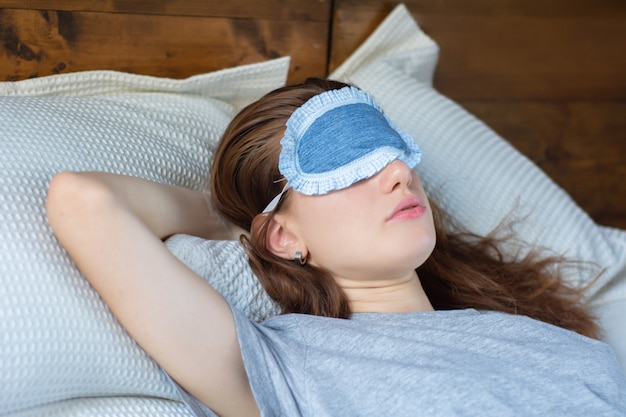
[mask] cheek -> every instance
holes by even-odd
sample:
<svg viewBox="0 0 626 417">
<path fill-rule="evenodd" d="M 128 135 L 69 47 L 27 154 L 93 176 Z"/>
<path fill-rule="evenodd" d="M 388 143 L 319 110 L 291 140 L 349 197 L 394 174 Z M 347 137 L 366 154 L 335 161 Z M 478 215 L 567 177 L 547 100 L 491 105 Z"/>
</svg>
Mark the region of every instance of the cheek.
<svg viewBox="0 0 626 417">
<path fill-rule="evenodd" d="M 300 217 L 302 228 L 302 235 L 309 249 L 311 256 L 310 260 L 316 264 L 329 267 L 345 258 L 350 252 L 361 251 L 368 240 L 361 238 L 369 229 L 367 224 L 371 224 L 371 215 L 368 210 L 362 210 L 363 206 L 358 204 L 357 200 L 333 195 L 329 195 L 317 198 L 305 207 L 302 207 L 303 211 Z"/>
<path fill-rule="evenodd" d="M 309 260 L 312 264 L 324 267 L 338 274 L 357 271 L 363 273 L 368 271 L 375 272 L 399 269 L 414 269 L 423 263 L 431 253 L 435 243 L 435 232 L 430 207 L 422 218 L 410 222 L 387 223 L 384 219 L 388 210 L 389 203 L 377 194 L 370 192 L 360 184 L 340 192 L 322 196 L 302 198 L 297 205 L 298 219 L 301 236 L 305 242 L 309 251 Z M 426 198 L 418 178 L 415 178 L 413 191 Z"/>
</svg>

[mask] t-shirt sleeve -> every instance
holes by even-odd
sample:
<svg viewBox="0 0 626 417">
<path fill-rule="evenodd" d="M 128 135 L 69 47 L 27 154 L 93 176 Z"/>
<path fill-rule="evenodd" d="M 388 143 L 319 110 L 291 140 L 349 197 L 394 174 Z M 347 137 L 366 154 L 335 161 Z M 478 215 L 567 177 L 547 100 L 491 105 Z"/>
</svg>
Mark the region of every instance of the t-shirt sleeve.
<svg viewBox="0 0 626 417">
<path fill-rule="evenodd" d="M 252 322 L 242 311 L 231 305 L 242 355 L 252 391 L 263 417 L 286 415 L 292 416 L 303 415 L 297 404 L 305 404 L 293 388 L 304 381 L 302 373 L 304 362 L 302 345 L 292 339 L 284 337 L 285 327 L 290 327 L 290 320 L 284 316 L 279 327 Z M 178 392 L 181 399 L 197 417 L 218 417 L 215 413 L 197 399 L 190 394 L 170 377 Z M 207 378 L 215 377 L 208 374 Z M 292 326 L 297 324 L 294 320 Z"/>
<path fill-rule="evenodd" d="M 300 408 L 306 404 L 306 398 L 303 398 L 305 377 L 304 370 L 306 355 L 306 346 L 297 338 L 291 337 L 294 333 L 294 327 L 298 327 L 298 322 L 291 319 L 289 315 L 277 317 L 263 323 L 256 323 L 250 320 L 237 308 L 232 307 L 240 346 L 251 389 L 263 416 L 273 416 L 284 415 L 295 416 L 303 414 Z M 295 334 L 299 334 L 299 329 L 295 329 Z"/>
</svg>

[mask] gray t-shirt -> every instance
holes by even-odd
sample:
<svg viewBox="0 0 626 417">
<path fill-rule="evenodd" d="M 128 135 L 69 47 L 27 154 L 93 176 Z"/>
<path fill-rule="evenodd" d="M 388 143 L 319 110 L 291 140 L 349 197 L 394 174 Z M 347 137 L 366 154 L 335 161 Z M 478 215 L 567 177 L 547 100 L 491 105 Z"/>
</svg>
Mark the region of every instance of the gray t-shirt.
<svg viewBox="0 0 626 417">
<path fill-rule="evenodd" d="M 259 324 L 249 321 L 243 313 L 233 308 L 242 353 L 252 389 L 263 416 L 309 416 L 313 417 L 388 416 L 400 417 L 430 416 L 542 416 L 626 416 L 626 379 L 610 347 L 603 343 L 526 317 L 494 312 L 462 310 L 410 313 L 361 313 L 348 320 L 293 314 L 277 316 Z M 215 415 L 184 392 L 184 399 L 198 415 Z"/>
</svg>

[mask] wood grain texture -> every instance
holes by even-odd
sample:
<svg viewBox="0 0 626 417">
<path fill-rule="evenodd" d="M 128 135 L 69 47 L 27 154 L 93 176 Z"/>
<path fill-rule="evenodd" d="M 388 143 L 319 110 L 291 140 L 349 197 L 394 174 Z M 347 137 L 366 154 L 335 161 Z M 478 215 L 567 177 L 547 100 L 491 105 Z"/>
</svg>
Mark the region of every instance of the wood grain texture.
<svg viewBox="0 0 626 417">
<path fill-rule="evenodd" d="M 155 14 L 175 16 L 193 16 L 239 18 L 263 19 L 268 20 L 298 20 L 328 22 L 329 13 L 331 5 L 330 0 L 226 0 L 94 0 L 0 0 L 0 8 L 35 10 L 85 11 L 98 12 L 124 13 L 143 14 Z"/>
<path fill-rule="evenodd" d="M 60 73 L 96 69 L 110 69 L 157 76 L 179 78 L 233 66 L 263 61 L 272 58 L 288 55 L 292 57 L 289 80 L 295 82 L 310 76 L 324 76 L 326 69 L 328 23 L 308 20 L 276 20 L 183 16 L 144 15 L 136 14 L 8 9 L 0 9 L 0 79 L 15 80 Z"/>
<path fill-rule="evenodd" d="M 441 49 L 434 81 L 435 87 L 479 117 L 537 164 L 560 185 L 599 223 L 626 229 L 626 68 L 626 3 L 622 0 L 562 0 L 406 0 L 405 3 L 424 31 L 438 43 Z M 329 68 L 333 69 L 352 53 L 395 6 L 398 2 L 381 0 L 335 0 Z"/>
<path fill-rule="evenodd" d="M 436 74 L 436 84 L 441 91 L 458 99 L 606 99 L 626 99 L 626 2 L 621 0 L 575 1 L 513 0 L 495 2 L 486 0 L 406 0 L 405 3 L 425 32 L 435 39 L 441 48 L 440 61 Z M 398 2 L 382 0 L 336 0 L 334 12 L 332 48 L 330 62 L 331 70 L 345 60 L 366 38 Z"/>
</svg>

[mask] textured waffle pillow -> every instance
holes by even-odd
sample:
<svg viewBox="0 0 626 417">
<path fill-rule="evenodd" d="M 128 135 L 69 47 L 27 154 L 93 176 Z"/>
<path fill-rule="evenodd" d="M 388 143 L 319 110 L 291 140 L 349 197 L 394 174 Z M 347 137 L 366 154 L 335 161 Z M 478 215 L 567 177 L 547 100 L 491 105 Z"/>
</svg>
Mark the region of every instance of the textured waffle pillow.
<svg viewBox="0 0 626 417">
<path fill-rule="evenodd" d="M 288 66 L 288 58 L 240 67 L 180 80 L 175 80 L 104 71 L 78 73 L 0 84 L 0 388 L 0 415 L 20 412 L 26 415 L 133 415 L 138 408 L 164 415 L 186 415 L 186 408 L 154 397 L 173 400 L 178 398 L 176 391 L 160 369 L 124 331 L 57 242 L 46 221 L 44 204 L 48 182 L 55 173 L 64 170 L 98 170 L 122 173 L 201 190 L 207 189 L 209 167 L 213 146 L 236 111 L 243 105 L 284 84 Z M 259 320 L 274 308 L 265 296 L 257 296 L 259 288 L 237 243 L 204 241 L 184 251 L 195 238 L 177 235 L 168 244 L 174 253 L 187 260 L 190 256 L 215 287 L 252 317 Z M 125 396 L 125 401 L 86 401 L 79 398 Z"/>
<path fill-rule="evenodd" d="M 490 233 L 509 214 L 522 220 L 516 224 L 515 231 L 520 239 L 574 259 L 596 263 L 598 269 L 582 268 L 566 276 L 573 284 L 587 286 L 603 268 L 603 275 L 586 291 L 589 299 L 597 309 L 609 343 L 626 369 L 626 237 L 626 231 L 596 225 L 570 197 L 535 165 L 484 124 L 455 103 L 437 92 L 432 86 L 432 78 L 438 55 L 438 47 L 418 26 L 404 6 L 400 4 L 350 58 L 329 76 L 350 82 L 371 93 L 390 118 L 415 138 L 423 152 L 423 160 L 417 169 L 427 189 L 450 215 L 473 231 L 482 234 Z"/>
</svg>

